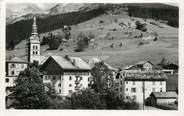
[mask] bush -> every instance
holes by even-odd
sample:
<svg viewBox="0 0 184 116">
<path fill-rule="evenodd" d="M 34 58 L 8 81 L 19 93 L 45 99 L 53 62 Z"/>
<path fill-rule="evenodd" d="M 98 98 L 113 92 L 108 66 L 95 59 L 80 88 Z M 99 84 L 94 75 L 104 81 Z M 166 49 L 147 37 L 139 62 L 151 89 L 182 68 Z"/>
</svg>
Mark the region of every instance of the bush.
<svg viewBox="0 0 184 116">
<path fill-rule="evenodd" d="M 145 22 L 143 25 L 140 21 L 136 21 L 135 23 L 136 27 L 136 29 L 140 30 L 144 32 L 148 31 L 147 30 Z"/>
</svg>

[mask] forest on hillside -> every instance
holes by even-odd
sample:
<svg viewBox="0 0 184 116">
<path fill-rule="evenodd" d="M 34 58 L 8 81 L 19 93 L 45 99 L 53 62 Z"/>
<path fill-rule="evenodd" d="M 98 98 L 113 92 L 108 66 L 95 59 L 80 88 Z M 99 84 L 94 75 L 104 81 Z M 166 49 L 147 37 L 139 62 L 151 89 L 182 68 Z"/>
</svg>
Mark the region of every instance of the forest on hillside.
<svg viewBox="0 0 184 116">
<path fill-rule="evenodd" d="M 168 25 L 175 27 L 178 27 L 179 25 L 179 19 L 178 21 L 179 15 L 179 11 L 178 7 L 170 6 L 168 5 L 158 4 L 147 5 L 146 3 L 144 4 L 136 4 L 130 5 L 129 3 L 128 8 L 129 16 L 145 18 L 146 19 L 148 18 L 158 20 L 164 20 L 168 21 Z"/>
<path fill-rule="evenodd" d="M 129 15 L 134 17 L 149 18 L 157 20 L 159 19 L 168 21 L 168 25 L 175 26 L 173 27 L 178 27 L 178 18 L 179 12 L 178 7 L 174 7 L 172 6 L 154 3 L 147 3 L 143 4 L 143 3 L 136 4 L 130 3 L 132 4 L 106 4 L 96 9 L 90 10 L 91 11 L 77 12 L 73 12 L 64 14 L 60 14 L 46 17 L 47 18 L 37 18 L 38 32 L 40 33 L 49 32 L 56 29 L 63 28 L 64 25 L 75 25 L 85 21 L 89 20 L 102 14 L 107 13 L 107 11 L 112 10 L 112 11 L 121 7 L 123 8 L 127 7 Z M 6 26 L 6 48 L 11 48 L 9 47 L 18 43 L 22 40 L 28 38 L 31 34 L 32 24 L 32 20 L 22 20 L 15 23 Z"/>
<path fill-rule="evenodd" d="M 74 12 L 63 14 L 56 15 L 41 19 L 39 18 L 37 19 L 38 31 L 40 33 L 48 32 L 54 30 L 61 28 L 63 28 L 64 25 L 75 25 L 79 23 L 83 22 L 98 16 L 105 13 L 105 9 L 100 7 L 98 9 L 90 10 L 92 11 L 80 12 Z M 20 42 L 22 40 L 29 37 L 31 35 L 32 25 L 32 20 L 23 20 L 18 22 L 17 22 L 13 24 L 9 25 L 6 26 L 6 48 L 9 48 L 12 43 L 16 44 Z"/>
</svg>

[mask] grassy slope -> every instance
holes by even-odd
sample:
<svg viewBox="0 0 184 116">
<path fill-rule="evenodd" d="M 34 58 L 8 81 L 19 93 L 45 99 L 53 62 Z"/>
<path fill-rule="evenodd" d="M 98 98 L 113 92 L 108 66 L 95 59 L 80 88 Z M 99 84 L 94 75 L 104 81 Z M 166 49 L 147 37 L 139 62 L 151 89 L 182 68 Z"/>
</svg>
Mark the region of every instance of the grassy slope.
<svg viewBox="0 0 184 116">
<path fill-rule="evenodd" d="M 114 18 L 118 18 L 118 22 L 131 22 L 131 21 L 128 16 L 125 13 L 118 16 L 103 15 L 85 22 L 72 26 L 72 38 L 75 39 L 80 32 L 82 32 L 87 35 L 89 34 L 87 33 L 94 33 L 96 37 L 95 42 L 99 44 L 94 49 L 90 47 L 83 52 L 76 53 L 73 50 L 76 45 L 73 41 L 74 40 L 70 40 L 67 44 L 69 45 L 68 47 L 64 46 L 61 46 L 65 49 L 62 51 L 56 50 L 50 51 L 46 50 L 47 46 L 41 46 L 41 51 L 42 55 L 48 55 L 49 52 L 53 54 L 62 55 L 69 54 L 67 55 L 75 56 L 79 56 L 84 58 L 89 57 L 101 56 L 101 51 L 103 44 L 103 40 L 100 38 L 103 38 L 107 32 L 110 32 L 111 36 L 114 36 L 114 40 L 112 40 L 104 39 L 104 50 L 103 55 L 106 56 L 106 62 L 107 62 L 113 66 L 118 67 L 122 67 L 128 64 L 131 64 L 141 60 L 149 60 L 153 62 L 154 63 L 158 63 L 163 57 L 167 58 L 171 61 L 177 63 L 178 61 L 178 29 L 163 24 L 164 28 L 162 29 L 153 25 L 148 24 L 147 26 L 150 33 L 154 30 L 156 30 L 159 34 L 161 36 L 159 41 L 156 42 L 150 41 L 149 44 L 142 46 L 138 48 L 137 44 L 139 40 L 135 39 L 127 39 L 128 35 L 124 34 L 124 30 L 121 29 L 117 24 L 113 22 Z M 16 47 L 20 49 L 16 50 L 18 49 L 11 51 L 7 51 L 7 56 L 11 56 L 15 54 L 16 52 L 16 56 L 20 56 L 24 58 L 25 58 L 25 41 L 24 41 L 19 44 Z M 104 20 L 105 22 L 104 26 L 105 25 L 103 30 L 97 29 L 98 23 L 99 25 L 99 20 Z M 133 32 L 133 34 L 138 34 L 141 32 L 135 29 L 131 29 L 129 30 Z M 109 46 L 113 43 L 115 44 L 115 48 L 110 48 Z M 113 28 L 117 28 L 117 31 L 109 31 L 111 30 L 108 30 Z M 123 42 L 124 46 L 123 47 L 119 47 L 120 42 Z M 55 30 L 57 31 L 53 31 L 53 33 L 57 33 L 61 30 Z M 46 33 L 39 35 L 42 37 Z"/>
</svg>

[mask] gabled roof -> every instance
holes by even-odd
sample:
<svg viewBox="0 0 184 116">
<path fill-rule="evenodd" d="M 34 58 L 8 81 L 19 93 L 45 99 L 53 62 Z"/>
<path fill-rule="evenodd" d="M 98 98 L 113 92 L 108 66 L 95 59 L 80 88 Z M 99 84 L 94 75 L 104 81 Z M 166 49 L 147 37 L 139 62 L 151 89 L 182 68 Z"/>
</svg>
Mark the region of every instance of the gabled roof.
<svg viewBox="0 0 184 116">
<path fill-rule="evenodd" d="M 94 67 L 95 63 L 98 63 L 102 61 L 102 60 L 96 57 L 94 57 L 90 59 L 88 63 L 91 67 Z M 114 71 L 118 70 L 119 69 L 115 68 L 112 66 L 104 62 L 104 65 L 106 65 L 108 69 Z"/>
<path fill-rule="evenodd" d="M 18 62 L 24 63 L 28 63 L 26 61 L 18 57 L 15 57 L 8 59 L 7 62 L 11 62 L 20 63 Z"/>
<path fill-rule="evenodd" d="M 153 96 L 157 98 L 177 98 L 178 96 L 176 92 L 152 92 L 150 96 Z"/>
<path fill-rule="evenodd" d="M 47 60 L 50 58 L 54 59 L 59 66 L 65 70 L 68 70 L 66 69 L 71 70 L 90 70 L 91 68 L 87 63 L 80 58 L 78 57 L 70 57 L 68 56 L 67 58 L 60 56 L 50 56 Z M 45 62 L 46 64 L 46 61 Z"/>
<path fill-rule="evenodd" d="M 140 61 L 135 64 L 137 65 L 142 65 L 148 62 L 149 63 L 153 65 L 152 62 L 148 61 Z"/>
<path fill-rule="evenodd" d="M 128 70 L 134 67 L 137 68 L 139 68 L 134 65 L 128 65 L 126 66 L 122 69 L 127 70 Z"/>
</svg>

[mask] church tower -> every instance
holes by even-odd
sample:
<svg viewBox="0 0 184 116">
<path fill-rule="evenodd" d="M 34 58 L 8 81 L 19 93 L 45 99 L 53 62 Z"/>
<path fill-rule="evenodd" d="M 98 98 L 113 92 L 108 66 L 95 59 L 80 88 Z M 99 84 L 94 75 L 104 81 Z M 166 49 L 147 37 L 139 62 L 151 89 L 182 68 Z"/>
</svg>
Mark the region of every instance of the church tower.
<svg viewBox="0 0 184 116">
<path fill-rule="evenodd" d="M 32 31 L 31 35 L 28 41 L 28 62 L 33 63 L 34 61 L 38 62 L 39 65 L 40 61 L 40 43 L 38 35 L 36 21 L 36 17 L 34 16 L 33 20 Z"/>
</svg>

